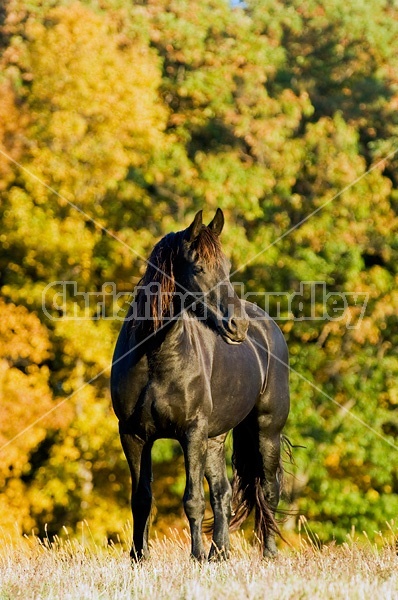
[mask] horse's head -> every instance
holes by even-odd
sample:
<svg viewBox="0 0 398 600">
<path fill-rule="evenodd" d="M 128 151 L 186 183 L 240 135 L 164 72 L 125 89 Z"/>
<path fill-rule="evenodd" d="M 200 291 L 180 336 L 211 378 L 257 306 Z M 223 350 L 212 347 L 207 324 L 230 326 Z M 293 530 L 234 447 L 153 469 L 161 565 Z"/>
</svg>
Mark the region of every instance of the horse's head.
<svg viewBox="0 0 398 600">
<path fill-rule="evenodd" d="M 150 256 L 145 274 L 138 287 L 135 304 L 135 312 L 132 316 L 133 325 L 145 327 L 144 323 L 151 323 L 146 326 L 155 331 L 161 327 L 164 322 L 176 317 L 185 309 L 193 313 L 211 327 L 217 330 L 227 343 L 234 344 L 242 342 L 246 337 L 248 321 L 244 308 L 229 279 L 230 262 L 223 253 L 219 239 L 224 223 L 224 215 L 219 208 L 207 227 L 202 223 L 202 211 L 198 212 L 190 226 L 183 231 L 168 234 L 156 244 Z"/>
<path fill-rule="evenodd" d="M 230 262 L 222 251 L 219 237 L 224 225 L 224 217 L 221 210 L 217 209 L 215 216 L 208 226 L 202 224 L 202 211 L 198 212 L 190 226 L 182 232 L 181 240 L 182 250 L 175 273 L 178 290 L 186 294 L 185 306 L 194 312 L 199 319 L 203 319 L 212 327 L 216 329 L 227 343 L 234 344 L 242 342 L 246 337 L 248 326 L 248 319 L 242 303 L 229 280 Z"/>
</svg>

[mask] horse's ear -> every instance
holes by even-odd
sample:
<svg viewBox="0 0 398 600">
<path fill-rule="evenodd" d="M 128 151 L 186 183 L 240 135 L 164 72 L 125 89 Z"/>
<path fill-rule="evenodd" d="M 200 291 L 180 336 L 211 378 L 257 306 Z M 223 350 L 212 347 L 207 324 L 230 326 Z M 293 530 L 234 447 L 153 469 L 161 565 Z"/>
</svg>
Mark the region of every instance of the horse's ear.
<svg viewBox="0 0 398 600">
<path fill-rule="evenodd" d="M 208 226 L 211 231 L 216 235 L 219 236 L 221 233 L 224 226 L 224 216 L 222 210 L 218 207 L 215 215 L 212 221 L 210 222 Z"/>
<path fill-rule="evenodd" d="M 195 216 L 194 220 L 193 221 L 190 226 L 186 229 L 185 235 L 185 239 L 189 242 L 193 242 L 198 236 L 202 227 L 202 210 L 200 210 Z"/>
</svg>

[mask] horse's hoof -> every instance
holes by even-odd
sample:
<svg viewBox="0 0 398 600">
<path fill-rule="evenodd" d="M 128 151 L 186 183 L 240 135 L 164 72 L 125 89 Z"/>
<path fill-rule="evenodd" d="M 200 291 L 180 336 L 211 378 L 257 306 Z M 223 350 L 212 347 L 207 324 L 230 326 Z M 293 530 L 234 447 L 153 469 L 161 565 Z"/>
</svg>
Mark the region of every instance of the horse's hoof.
<svg viewBox="0 0 398 600">
<path fill-rule="evenodd" d="M 140 552 L 140 553 L 135 552 L 131 551 L 130 555 L 130 559 L 132 566 L 143 563 L 145 561 L 149 558 L 149 553 Z"/>
<path fill-rule="evenodd" d="M 269 560 L 275 559 L 277 557 L 278 553 L 277 549 L 275 548 L 276 549 L 265 548 L 263 552 L 263 558 Z"/>
<path fill-rule="evenodd" d="M 208 560 L 208 561 L 213 562 L 219 562 L 224 561 L 229 559 L 229 552 L 223 548 L 221 550 L 213 546 L 212 547 L 209 553 Z"/>
<path fill-rule="evenodd" d="M 206 561 L 206 557 L 204 553 L 201 553 L 198 555 L 197 556 L 191 553 L 190 558 L 196 562 L 202 564 Z"/>
</svg>

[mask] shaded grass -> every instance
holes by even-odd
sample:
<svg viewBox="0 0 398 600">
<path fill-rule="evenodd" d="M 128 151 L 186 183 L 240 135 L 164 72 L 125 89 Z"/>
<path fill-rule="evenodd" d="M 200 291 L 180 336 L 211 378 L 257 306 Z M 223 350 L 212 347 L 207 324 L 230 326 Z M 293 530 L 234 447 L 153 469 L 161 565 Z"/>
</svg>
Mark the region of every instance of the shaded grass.
<svg viewBox="0 0 398 600">
<path fill-rule="evenodd" d="M 155 540 L 152 544 L 152 558 L 145 563 L 131 567 L 128 553 L 121 545 L 102 548 L 90 542 L 56 538 L 52 541 L 30 538 L 13 547 L 3 539 L 0 551 L 0 599 L 28 598 L 33 599 L 83 599 L 88 600 L 101 598 L 124 599 L 169 599 L 206 600 L 222 598 L 228 600 L 239 598 L 277 600 L 329 598 L 365 599 L 370 598 L 396 599 L 398 595 L 398 563 L 394 535 L 379 548 L 374 544 L 361 545 L 350 538 L 341 546 L 330 545 L 318 548 L 309 537 L 301 538 L 299 550 L 285 550 L 273 561 L 263 561 L 257 551 L 240 535 L 232 536 L 232 559 L 224 563 L 200 565 L 189 558 L 189 538 L 172 532 L 171 537 L 163 541 Z"/>
</svg>

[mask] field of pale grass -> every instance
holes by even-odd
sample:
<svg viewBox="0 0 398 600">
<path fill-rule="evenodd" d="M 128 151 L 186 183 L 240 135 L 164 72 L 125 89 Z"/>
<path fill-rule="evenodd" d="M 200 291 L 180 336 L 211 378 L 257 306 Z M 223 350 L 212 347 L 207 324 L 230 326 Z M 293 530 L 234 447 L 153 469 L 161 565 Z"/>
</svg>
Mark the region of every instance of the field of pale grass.
<svg viewBox="0 0 398 600">
<path fill-rule="evenodd" d="M 127 551 L 118 545 L 102 548 L 90 541 L 26 539 L 15 545 L 3 538 L 0 549 L 0 600 L 29 599 L 67 600 L 128 599 L 216 600 L 257 599 L 299 600 L 308 599 L 371 599 L 396 600 L 398 596 L 398 560 L 394 536 L 377 546 L 371 543 L 360 544 L 349 537 L 342 546 L 330 545 L 319 548 L 308 538 L 302 537 L 298 550 L 283 549 L 274 561 L 262 561 L 257 551 L 240 535 L 232 536 L 232 556 L 229 562 L 198 564 L 189 558 L 189 539 L 176 533 L 168 539 L 152 541 L 152 558 L 142 564 L 131 566 Z"/>
</svg>

